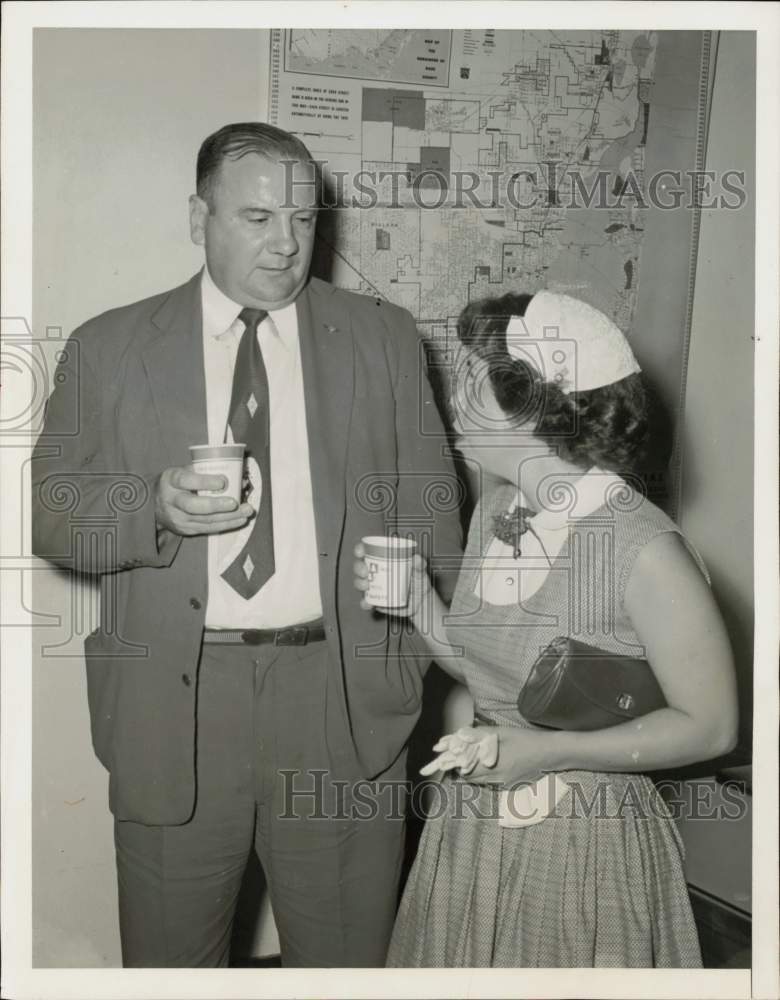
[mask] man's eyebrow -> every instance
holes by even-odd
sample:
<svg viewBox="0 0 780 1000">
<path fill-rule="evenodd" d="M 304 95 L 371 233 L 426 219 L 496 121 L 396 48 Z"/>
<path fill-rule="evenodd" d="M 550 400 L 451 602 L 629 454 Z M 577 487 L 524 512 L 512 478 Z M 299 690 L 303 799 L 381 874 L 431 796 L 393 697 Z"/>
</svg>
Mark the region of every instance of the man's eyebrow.
<svg viewBox="0 0 780 1000">
<path fill-rule="evenodd" d="M 238 214 L 242 215 L 257 214 L 265 214 L 269 215 L 274 213 L 275 209 L 270 207 L 258 205 L 248 205 L 238 209 Z M 284 206 L 294 213 L 300 213 L 317 212 L 319 206 L 314 205 L 310 206 Z"/>
</svg>

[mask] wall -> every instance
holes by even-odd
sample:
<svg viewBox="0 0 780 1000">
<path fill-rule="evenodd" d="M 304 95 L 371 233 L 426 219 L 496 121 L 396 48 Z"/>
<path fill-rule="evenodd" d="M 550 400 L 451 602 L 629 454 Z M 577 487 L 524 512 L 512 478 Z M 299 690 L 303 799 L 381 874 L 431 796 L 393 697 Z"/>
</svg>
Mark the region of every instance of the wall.
<svg viewBox="0 0 780 1000">
<path fill-rule="evenodd" d="M 702 211 L 685 408 L 680 519 L 682 527 L 703 555 L 712 577 L 714 590 L 727 623 L 735 655 L 740 697 L 740 744 L 733 758 L 738 762 L 750 760 L 752 717 L 753 606 L 753 433 L 755 182 L 755 38 L 749 32 L 722 32 L 719 40 L 707 153 L 707 169 L 720 172 L 731 169 L 744 170 L 749 199 L 742 211 Z M 750 910 L 751 850 L 751 823 L 749 813 L 743 820 L 681 821 L 680 828 L 687 851 L 687 872 L 691 883 L 743 910 Z"/>
<path fill-rule="evenodd" d="M 685 404 L 680 519 L 682 527 L 704 556 L 732 639 L 739 676 L 741 720 L 741 759 L 750 759 L 753 609 L 753 427 L 755 178 L 755 39 L 750 32 L 722 32 L 719 39 L 707 152 L 707 169 L 720 173 L 731 169 L 744 170 L 748 201 L 740 211 L 704 210 L 702 214 Z"/>
<path fill-rule="evenodd" d="M 194 187 L 194 159 L 201 139 L 227 121 L 257 119 L 265 92 L 267 42 L 262 31 L 37 29 L 34 44 L 34 244 L 33 327 L 42 339 L 47 327 L 60 327 L 66 335 L 89 316 L 179 284 L 202 265 L 201 251 L 189 242 L 186 199 Z M 83 660 L 78 636 L 71 642 L 67 613 L 61 626 L 38 630 L 34 644 L 33 710 L 33 964 L 41 966 L 115 966 L 120 964 L 112 826 L 107 806 L 107 775 L 94 757 L 90 746 Z M 95 611 L 88 587 L 73 588 L 67 579 L 42 566 L 34 575 L 34 608 L 54 614 L 73 611 L 80 637 L 93 628 Z M 56 655 L 40 656 L 40 646 L 62 643 Z M 50 356 L 57 342 L 52 338 L 45 346 Z"/>
</svg>

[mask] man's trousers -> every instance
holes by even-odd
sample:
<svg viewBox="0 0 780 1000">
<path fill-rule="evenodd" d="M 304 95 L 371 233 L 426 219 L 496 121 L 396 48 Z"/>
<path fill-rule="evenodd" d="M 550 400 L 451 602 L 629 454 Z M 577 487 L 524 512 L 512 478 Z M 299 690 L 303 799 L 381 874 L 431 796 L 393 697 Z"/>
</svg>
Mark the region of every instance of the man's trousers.
<svg viewBox="0 0 780 1000">
<path fill-rule="evenodd" d="M 376 782 L 353 787 L 329 771 L 325 732 L 327 642 L 322 641 L 303 646 L 204 645 L 197 676 L 196 803 L 191 821 L 177 826 L 149 826 L 121 820 L 115 823 L 122 953 L 125 967 L 211 967 L 228 965 L 232 922 L 249 853 L 253 846 L 263 867 L 280 940 L 282 965 L 312 967 L 382 967 L 395 913 L 403 850 L 405 754 Z"/>
</svg>

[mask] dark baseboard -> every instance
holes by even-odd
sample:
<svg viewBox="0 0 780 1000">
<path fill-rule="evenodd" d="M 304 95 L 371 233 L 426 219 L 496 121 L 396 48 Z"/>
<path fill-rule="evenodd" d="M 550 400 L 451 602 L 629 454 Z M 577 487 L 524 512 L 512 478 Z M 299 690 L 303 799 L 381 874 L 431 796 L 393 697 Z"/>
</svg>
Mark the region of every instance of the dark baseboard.
<svg viewBox="0 0 780 1000">
<path fill-rule="evenodd" d="M 231 968 L 277 968 L 281 967 L 281 961 L 279 956 L 272 956 L 264 958 L 243 958 L 235 961 L 231 960 L 230 965 Z"/>
<path fill-rule="evenodd" d="M 689 886 L 689 893 L 699 935 L 704 968 L 750 968 L 752 927 L 751 915 L 694 886 Z"/>
</svg>

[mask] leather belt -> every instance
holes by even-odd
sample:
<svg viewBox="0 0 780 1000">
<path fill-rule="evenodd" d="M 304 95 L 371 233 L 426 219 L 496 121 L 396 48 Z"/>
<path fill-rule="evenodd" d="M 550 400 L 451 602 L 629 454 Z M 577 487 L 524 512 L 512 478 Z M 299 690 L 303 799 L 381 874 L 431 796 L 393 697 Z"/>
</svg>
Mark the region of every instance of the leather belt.
<svg viewBox="0 0 780 1000">
<path fill-rule="evenodd" d="M 327 637 L 323 621 L 319 619 L 305 624 L 276 629 L 256 629 L 238 630 L 205 628 L 203 634 L 203 642 L 211 644 L 243 644 L 252 645 L 271 644 L 279 646 L 302 646 L 311 642 L 322 641 Z"/>
</svg>

